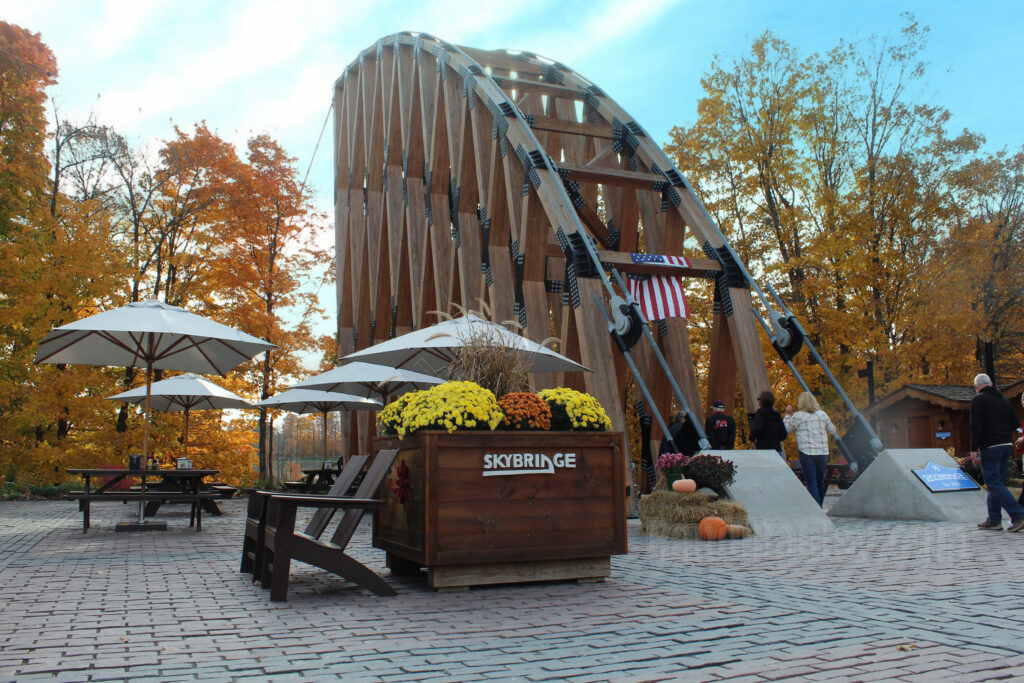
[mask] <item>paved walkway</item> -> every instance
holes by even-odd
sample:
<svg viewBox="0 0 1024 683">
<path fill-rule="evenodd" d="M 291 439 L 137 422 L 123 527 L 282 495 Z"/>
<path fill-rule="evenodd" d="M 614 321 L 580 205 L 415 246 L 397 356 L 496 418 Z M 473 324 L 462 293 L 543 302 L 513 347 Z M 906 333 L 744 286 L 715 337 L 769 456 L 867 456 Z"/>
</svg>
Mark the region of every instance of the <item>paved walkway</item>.
<svg viewBox="0 0 1024 683">
<path fill-rule="evenodd" d="M 132 519 L 131 505 L 95 504 L 92 529 L 85 535 L 74 502 L 0 502 L 0 680 L 275 680 L 474 680 L 683 681 L 842 680 L 959 681 L 1024 680 L 1024 612 L 1021 599 L 1024 534 L 976 531 L 973 524 L 919 523 L 838 520 L 832 534 L 781 540 L 756 538 L 709 543 L 645 537 L 630 520 L 630 554 L 613 559 L 613 577 L 600 584 L 559 583 L 480 588 L 461 593 L 436 593 L 414 579 L 391 578 L 400 595 L 381 599 L 306 565 L 293 565 L 289 603 L 273 604 L 238 571 L 245 501 L 229 501 L 223 518 L 205 516 L 202 533 L 190 531 L 184 506 L 161 515 L 170 528 L 164 533 L 114 533 L 114 522 Z M 369 518 L 355 535 L 353 553 L 383 573 L 383 554 L 369 546 Z"/>
</svg>

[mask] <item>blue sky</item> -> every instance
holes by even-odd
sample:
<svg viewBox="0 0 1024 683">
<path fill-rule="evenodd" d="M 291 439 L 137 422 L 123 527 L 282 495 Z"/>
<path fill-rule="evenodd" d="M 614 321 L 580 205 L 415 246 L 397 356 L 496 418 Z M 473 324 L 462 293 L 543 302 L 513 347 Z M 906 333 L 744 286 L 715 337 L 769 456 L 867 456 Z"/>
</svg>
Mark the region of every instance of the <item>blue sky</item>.
<svg viewBox="0 0 1024 683">
<path fill-rule="evenodd" d="M 51 92 L 62 117 L 83 120 L 92 110 L 99 122 L 109 124 L 138 145 L 170 136 L 173 123 L 187 128 L 201 119 L 224 138 L 241 146 L 251 134 L 267 132 L 290 150 L 303 174 L 312 161 L 310 181 L 318 209 L 332 214 L 330 127 L 313 158 L 336 78 L 361 50 L 383 37 L 402 30 L 423 31 L 460 45 L 528 50 L 562 62 L 603 88 L 655 138 L 663 143 L 671 126 L 694 122 L 701 78 L 715 54 L 740 56 L 757 36 L 769 29 L 807 54 L 832 48 L 840 38 L 854 40 L 876 34 L 896 35 L 902 24 L 901 12 L 909 11 L 932 30 L 925 58 L 930 62 L 924 99 L 952 111 L 951 129 L 968 128 L 987 137 L 990 150 L 1021 147 L 1024 120 L 1019 75 L 1024 59 L 1024 3 L 1005 0 L 906 2 L 855 0 L 836 2 L 721 0 L 648 0 L 644 2 L 520 0 L 512 3 L 482 0 L 414 1 L 290 0 L 286 3 L 255 0 L 192 1 L 186 0 L 0 0 L 0 18 L 39 33 L 59 59 L 59 83 Z"/>
</svg>

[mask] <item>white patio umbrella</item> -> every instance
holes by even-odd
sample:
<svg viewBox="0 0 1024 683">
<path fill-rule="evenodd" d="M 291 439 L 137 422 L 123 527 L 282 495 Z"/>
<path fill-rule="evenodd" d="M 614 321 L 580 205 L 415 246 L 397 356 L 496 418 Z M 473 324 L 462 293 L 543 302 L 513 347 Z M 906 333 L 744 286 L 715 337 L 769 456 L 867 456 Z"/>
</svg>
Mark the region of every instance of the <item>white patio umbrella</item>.
<svg viewBox="0 0 1024 683">
<path fill-rule="evenodd" d="M 183 442 L 186 458 L 188 454 L 188 436 L 189 414 L 191 410 L 243 408 L 249 407 L 250 403 L 241 397 L 200 376 L 189 373 L 153 383 L 150 388 L 150 408 L 163 412 L 183 412 L 184 425 Z M 124 402 L 134 404 L 144 403 L 147 392 L 144 386 L 107 397 L 107 400 Z"/>
<path fill-rule="evenodd" d="M 55 328 L 41 341 L 35 359 L 35 363 L 132 367 L 145 368 L 147 393 L 145 404 L 146 419 L 144 425 L 143 456 L 148 457 L 150 414 L 150 390 L 154 368 L 223 375 L 239 364 L 276 346 L 270 343 L 174 306 L 154 300 L 135 302 Z M 143 523 L 143 506 L 140 500 L 139 522 Z"/>
<path fill-rule="evenodd" d="M 265 407 L 284 410 L 300 414 L 321 413 L 323 422 L 323 454 L 326 461 L 327 445 L 327 413 L 345 410 L 374 410 L 382 407 L 382 403 L 370 398 L 343 393 L 320 391 L 308 389 L 292 388 L 249 406 L 253 408 Z"/>
<path fill-rule="evenodd" d="M 332 392 L 340 392 L 363 396 L 378 398 L 401 393 L 407 390 L 443 383 L 443 379 L 414 371 L 369 363 L 356 361 L 327 371 L 302 381 L 295 385 L 295 389 L 309 389 Z"/>
<path fill-rule="evenodd" d="M 442 374 L 453 360 L 456 350 L 478 333 L 494 336 L 505 346 L 519 350 L 531 358 L 530 372 L 589 371 L 586 367 L 544 346 L 515 333 L 502 326 L 474 315 L 469 315 L 439 323 L 377 344 L 344 357 L 343 361 L 361 361 L 410 369 L 429 374 Z"/>
</svg>

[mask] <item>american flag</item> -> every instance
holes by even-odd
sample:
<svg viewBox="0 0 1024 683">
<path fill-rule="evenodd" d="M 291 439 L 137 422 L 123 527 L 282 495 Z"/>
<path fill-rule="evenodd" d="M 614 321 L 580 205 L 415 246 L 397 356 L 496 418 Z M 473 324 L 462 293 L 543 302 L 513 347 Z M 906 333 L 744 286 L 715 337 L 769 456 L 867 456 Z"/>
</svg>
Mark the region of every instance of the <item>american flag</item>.
<svg viewBox="0 0 1024 683">
<path fill-rule="evenodd" d="M 689 311 L 681 277 L 635 274 L 627 274 L 627 282 L 631 296 L 636 300 L 647 320 L 660 320 L 670 317 L 688 317 Z M 690 264 L 684 257 L 649 254 L 631 253 L 633 264 L 654 263 L 686 267 Z"/>
</svg>

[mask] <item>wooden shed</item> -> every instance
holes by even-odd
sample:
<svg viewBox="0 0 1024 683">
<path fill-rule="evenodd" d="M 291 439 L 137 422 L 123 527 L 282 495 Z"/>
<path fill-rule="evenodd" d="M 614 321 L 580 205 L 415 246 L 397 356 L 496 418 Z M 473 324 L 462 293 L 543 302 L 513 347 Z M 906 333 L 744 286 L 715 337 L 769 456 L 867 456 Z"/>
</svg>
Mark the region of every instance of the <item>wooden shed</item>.
<svg viewBox="0 0 1024 683">
<path fill-rule="evenodd" d="M 954 448 L 956 457 L 961 457 L 970 451 L 970 403 L 975 394 L 973 386 L 908 384 L 864 409 L 863 414 L 872 421 L 884 445 L 889 448 Z M 999 386 L 1000 391 L 1012 401 L 1019 418 L 1024 414 L 1020 401 L 1024 386 L 1024 379 L 1011 384 Z"/>
</svg>

